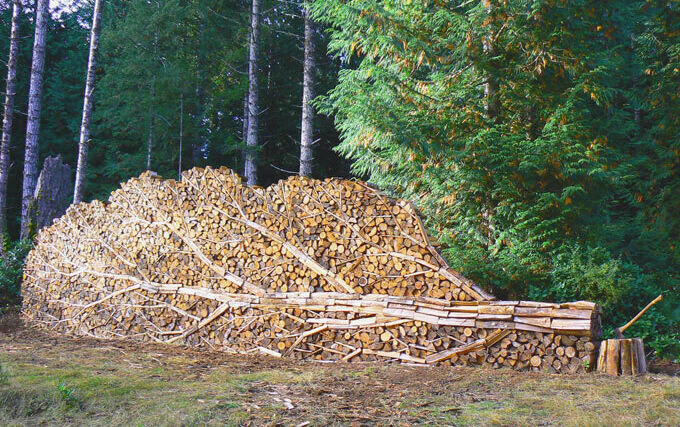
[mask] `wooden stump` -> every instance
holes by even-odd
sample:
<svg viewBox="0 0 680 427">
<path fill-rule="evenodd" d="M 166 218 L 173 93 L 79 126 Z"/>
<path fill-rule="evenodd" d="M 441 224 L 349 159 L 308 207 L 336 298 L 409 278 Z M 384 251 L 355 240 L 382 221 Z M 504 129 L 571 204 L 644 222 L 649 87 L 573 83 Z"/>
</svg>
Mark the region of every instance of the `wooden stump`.
<svg viewBox="0 0 680 427">
<path fill-rule="evenodd" d="M 597 371 L 611 375 L 637 375 L 646 373 L 647 368 L 643 342 L 641 338 L 634 338 L 632 339 L 612 339 L 603 341 L 601 345 L 600 350 L 597 367 Z"/>
<path fill-rule="evenodd" d="M 54 219 L 58 218 L 64 214 L 70 203 L 70 199 L 73 189 L 73 184 L 71 176 L 71 168 L 63 162 L 61 156 L 46 158 L 38 178 L 33 199 L 31 203 L 32 214 L 35 222 L 34 226 L 36 232 L 45 227 L 51 225 Z"/>
</svg>

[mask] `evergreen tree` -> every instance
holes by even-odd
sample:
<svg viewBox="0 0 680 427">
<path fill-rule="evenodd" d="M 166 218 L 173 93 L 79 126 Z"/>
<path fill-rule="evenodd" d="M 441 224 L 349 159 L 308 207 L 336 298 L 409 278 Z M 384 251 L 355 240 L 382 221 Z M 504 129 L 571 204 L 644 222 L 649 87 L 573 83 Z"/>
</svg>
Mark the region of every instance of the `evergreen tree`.
<svg viewBox="0 0 680 427">
<path fill-rule="evenodd" d="M 351 67 L 340 72 L 339 83 L 321 102 L 323 112 L 334 115 L 343 139 L 337 150 L 353 161 L 353 171 L 394 194 L 414 200 L 426 216 L 429 225 L 442 241 L 453 265 L 492 289 L 502 298 L 539 297 L 558 299 L 589 298 L 605 304 L 608 320 L 625 317 L 639 306 L 625 299 L 635 291 L 641 300 L 674 285 L 668 274 L 652 288 L 637 286 L 648 279 L 641 259 L 632 258 L 618 239 L 646 227 L 630 227 L 644 210 L 634 195 L 649 182 L 639 169 L 653 166 L 655 159 L 635 154 L 635 147 L 651 147 L 635 118 L 640 71 L 630 38 L 648 26 L 645 2 L 462 1 L 440 2 L 436 1 L 318 0 L 314 4 L 314 17 L 333 28 L 330 49 Z M 668 2 L 659 2 L 663 18 L 669 18 Z M 672 112 L 671 103 L 661 102 L 661 111 Z M 626 241 L 640 248 L 635 237 L 628 235 Z M 672 149 L 655 147 L 671 157 Z"/>
</svg>

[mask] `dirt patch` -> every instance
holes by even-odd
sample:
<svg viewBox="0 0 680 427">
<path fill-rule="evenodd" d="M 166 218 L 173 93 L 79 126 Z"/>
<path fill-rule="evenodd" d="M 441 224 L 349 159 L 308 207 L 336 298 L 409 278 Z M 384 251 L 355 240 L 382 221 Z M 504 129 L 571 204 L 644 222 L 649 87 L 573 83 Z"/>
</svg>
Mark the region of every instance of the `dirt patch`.
<svg viewBox="0 0 680 427">
<path fill-rule="evenodd" d="M 11 308 L 0 309 L 0 333 L 9 333 L 18 331 L 23 328 L 23 322 L 21 318 L 19 308 L 9 307 Z"/>
<path fill-rule="evenodd" d="M 652 373 L 658 373 L 667 375 L 672 376 L 680 376 L 680 363 L 668 360 L 653 360 L 649 366 L 649 371 Z"/>
</svg>

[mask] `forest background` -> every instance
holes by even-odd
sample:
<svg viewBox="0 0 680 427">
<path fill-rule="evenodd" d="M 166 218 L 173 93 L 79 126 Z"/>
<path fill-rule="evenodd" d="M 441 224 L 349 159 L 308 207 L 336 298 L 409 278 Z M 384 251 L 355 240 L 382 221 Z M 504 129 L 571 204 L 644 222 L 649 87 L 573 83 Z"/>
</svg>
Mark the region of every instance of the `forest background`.
<svg viewBox="0 0 680 427">
<path fill-rule="evenodd" d="M 668 0 L 534 0 L 483 1 L 395 0 L 316 0 L 309 3 L 291 0 L 110 0 L 103 3 L 84 198 L 104 200 L 120 183 L 150 168 L 169 179 L 194 166 L 227 166 L 241 173 L 250 158 L 257 172 L 244 174 L 262 187 L 300 171 L 301 146 L 312 144 L 311 177 L 335 176 L 364 178 L 393 196 L 408 198 L 417 205 L 451 265 L 501 298 L 559 301 L 585 299 L 602 303 L 607 335 L 661 292 L 666 297 L 629 331 L 643 338 L 658 355 L 680 358 L 680 2 Z M 59 155 L 76 170 L 94 1 L 53 2 L 47 18 L 45 67 L 38 150 L 39 164 L 48 156 Z M 19 241 L 27 119 L 36 1 L 20 2 L 16 90 L 7 176 L 5 254 L 0 276 L 0 305 L 17 303 L 22 259 L 31 241 Z M 9 48 L 13 1 L 0 0 L 0 50 L 4 75 Z M 253 15 L 258 25 L 253 65 Z M 317 114 L 304 116 L 303 105 L 313 105 Z M 304 65 L 312 58 L 311 73 L 305 81 Z M 304 88 L 314 100 L 303 104 Z"/>
</svg>

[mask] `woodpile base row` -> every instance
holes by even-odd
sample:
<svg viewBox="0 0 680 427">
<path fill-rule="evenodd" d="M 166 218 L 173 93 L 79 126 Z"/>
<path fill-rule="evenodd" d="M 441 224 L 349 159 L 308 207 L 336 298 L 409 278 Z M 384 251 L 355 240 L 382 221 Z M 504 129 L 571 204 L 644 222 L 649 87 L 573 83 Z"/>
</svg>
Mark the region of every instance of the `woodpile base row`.
<svg viewBox="0 0 680 427">
<path fill-rule="evenodd" d="M 278 357 L 356 362 L 377 360 L 414 364 L 473 364 L 559 372 L 578 372 L 595 365 L 600 333 L 600 308 L 589 301 L 559 304 L 521 301 L 499 301 L 448 266 L 432 244 L 414 208 L 408 202 L 391 199 L 362 182 L 333 179 L 322 181 L 294 177 L 264 189 L 242 185 L 240 178 L 228 169 L 204 169 L 185 171 L 181 181 L 163 180 L 149 173 L 125 183 L 107 201 L 72 206 L 61 219 L 39 233 L 35 248 L 28 256 L 24 273 L 24 315 L 38 325 L 70 334 L 183 344 L 239 353 L 263 353 Z"/>
</svg>

